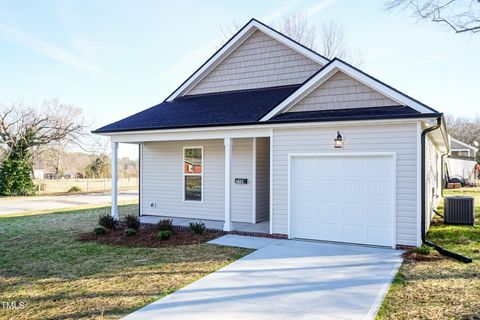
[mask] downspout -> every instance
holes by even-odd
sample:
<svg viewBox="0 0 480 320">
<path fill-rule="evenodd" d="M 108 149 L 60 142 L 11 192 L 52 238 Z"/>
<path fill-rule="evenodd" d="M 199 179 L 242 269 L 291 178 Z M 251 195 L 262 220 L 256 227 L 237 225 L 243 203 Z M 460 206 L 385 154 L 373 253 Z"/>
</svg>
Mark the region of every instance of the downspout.
<svg viewBox="0 0 480 320">
<path fill-rule="evenodd" d="M 425 145 L 426 135 L 431 132 L 440 128 L 442 123 L 442 116 L 437 117 L 437 124 L 431 127 L 424 129 L 421 134 L 421 235 L 422 243 L 437 250 L 441 254 L 448 257 L 467 263 L 471 263 L 472 259 L 468 257 L 449 251 L 438 245 L 426 239 L 426 230 L 425 226 L 426 220 L 426 201 L 425 197 L 426 185 L 426 176 L 425 178 L 426 162 L 425 164 L 426 154 Z M 443 185 L 442 187 L 442 197 L 443 195 Z M 443 168 L 443 162 L 442 165 Z"/>
</svg>

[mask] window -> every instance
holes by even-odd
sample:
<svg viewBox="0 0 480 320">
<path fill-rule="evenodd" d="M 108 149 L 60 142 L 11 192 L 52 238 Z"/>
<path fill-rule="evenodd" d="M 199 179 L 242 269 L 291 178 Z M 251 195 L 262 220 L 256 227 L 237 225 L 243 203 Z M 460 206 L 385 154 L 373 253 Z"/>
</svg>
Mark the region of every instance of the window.
<svg viewBox="0 0 480 320">
<path fill-rule="evenodd" d="M 203 171 L 203 147 L 185 147 L 183 153 L 183 162 L 184 196 L 184 201 L 202 201 Z"/>
</svg>

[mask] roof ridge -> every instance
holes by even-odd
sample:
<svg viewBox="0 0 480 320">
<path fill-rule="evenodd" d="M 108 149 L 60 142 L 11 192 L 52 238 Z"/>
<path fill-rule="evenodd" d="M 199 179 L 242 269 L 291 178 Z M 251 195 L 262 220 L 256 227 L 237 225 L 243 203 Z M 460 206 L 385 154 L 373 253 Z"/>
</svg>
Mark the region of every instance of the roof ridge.
<svg viewBox="0 0 480 320">
<path fill-rule="evenodd" d="M 249 92 L 257 92 L 262 91 L 277 90 L 291 88 L 293 89 L 302 85 L 302 83 L 297 84 L 286 85 L 267 87 L 255 88 L 247 89 L 233 90 L 217 92 L 204 93 L 189 95 L 182 96 L 174 99 L 170 102 L 176 101 L 183 100 L 191 98 L 196 98 L 204 96 L 214 96 L 226 94 Z M 167 101 L 166 101 L 164 102 L 171 103 Z"/>
</svg>

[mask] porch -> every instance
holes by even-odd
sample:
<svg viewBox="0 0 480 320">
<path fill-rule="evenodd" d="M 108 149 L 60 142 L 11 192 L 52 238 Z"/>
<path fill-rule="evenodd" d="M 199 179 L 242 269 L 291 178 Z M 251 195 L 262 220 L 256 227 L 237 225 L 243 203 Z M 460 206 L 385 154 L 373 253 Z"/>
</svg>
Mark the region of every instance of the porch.
<svg viewBox="0 0 480 320">
<path fill-rule="evenodd" d="M 187 227 L 191 221 L 203 221 L 207 228 L 229 232 L 256 233 L 272 233 L 270 196 L 271 192 L 271 165 L 270 130 L 253 130 L 248 132 L 234 130 L 225 137 L 226 132 L 211 132 L 194 135 L 165 135 L 161 134 L 112 137 L 112 216 L 118 220 L 117 201 L 117 189 L 115 181 L 118 175 L 118 143 L 138 144 L 139 148 L 139 215 L 142 223 L 154 224 L 163 219 L 173 219 L 173 224 Z"/>
</svg>

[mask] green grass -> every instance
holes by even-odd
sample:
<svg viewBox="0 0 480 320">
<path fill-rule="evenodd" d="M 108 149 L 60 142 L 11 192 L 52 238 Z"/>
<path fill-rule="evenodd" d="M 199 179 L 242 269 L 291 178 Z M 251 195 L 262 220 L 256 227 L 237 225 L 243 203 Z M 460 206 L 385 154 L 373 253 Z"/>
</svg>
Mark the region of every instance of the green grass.
<svg viewBox="0 0 480 320">
<path fill-rule="evenodd" d="M 480 227 L 444 225 L 440 217 L 436 217 L 428 233 L 427 238 L 449 250 L 468 256 L 473 259 L 473 263 L 465 264 L 451 259 L 445 258 L 428 261 L 420 261 L 406 260 L 402 266 L 383 303 L 379 313 L 376 319 L 480 319 Z M 475 219 L 478 224 L 480 220 L 480 188 L 473 189 L 445 190 L 445 196 L 452 195 L 470 195 L 475 197 Z M 439 207 L 439 212 L 443 214 L 443 207 Z M 431 254 L 437 254 L 433 250 Z"/>
<path fill-rule="evenodd" d="M 30 216 L 12 217 L 0 217 L 0 319 L 107 319 L 118 318 L 183 286 L 237 259 L 251 251 L 235 248 L 230 248 L 205 244 L 164 248 L 132 248 L 103 245 L 91 242 L 81 242 L 76 240 L 79 233 L 93 231 L 99 214 L 108 212 L 109 207 Z M 2 308 L 1 302 L 26 302 L 26 308 L 22 310 L 12 310 Z M 120 207 L 121 216 L 137 212 L 136 204 Z"/>
</svg>

